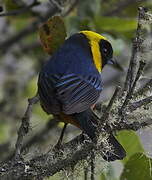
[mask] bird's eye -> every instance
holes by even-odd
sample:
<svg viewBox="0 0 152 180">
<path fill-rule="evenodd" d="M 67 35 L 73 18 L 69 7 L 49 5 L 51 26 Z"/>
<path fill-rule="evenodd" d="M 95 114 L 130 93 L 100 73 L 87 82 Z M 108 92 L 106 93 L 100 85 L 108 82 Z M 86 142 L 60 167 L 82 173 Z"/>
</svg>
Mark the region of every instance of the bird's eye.
<svg viewBox="0 0 152 180">
<path fill-rule="evenodd" d="M 108 51 L 107 48 L 103 48 L 103 51 L 106 55 Z"/>
</svg>

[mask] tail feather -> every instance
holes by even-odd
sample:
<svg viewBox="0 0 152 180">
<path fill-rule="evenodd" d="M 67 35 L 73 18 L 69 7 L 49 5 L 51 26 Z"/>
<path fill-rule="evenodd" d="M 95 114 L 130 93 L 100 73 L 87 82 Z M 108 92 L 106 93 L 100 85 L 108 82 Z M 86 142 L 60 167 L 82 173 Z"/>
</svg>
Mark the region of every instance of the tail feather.
<svg viewBox="0 0 152 180">
<path fill-rule="evenodd" d="M 112 134 L 110 134 L 110 135 L 107 140 L 108 140 L 108 142 L 111 147 L 110 149 L 112 150 L 105 152 L 103 150 L 103 156 L 102 156 L 104 160 L 109 161 L 121 160 L 126 156 L 126 152 L 122 146 Z"/>
<path fill-rule="evenodd" d="M 97 123 L 97 119 L 93 112 L 90 110 L 88 110 L 80 113 L 76 113 L 71 116 L 79 123 L 79 124 L 82 130 L 93 140 L 94 140 L 96 136 L 95 131 L 96 133 Z M 107 161 L 112 161 L 119 160 L 123 159 L 126 155 L 126 153 L 123 147 L 122 146 L 113 135 L 114 134 L 110 134 L 107 140 L 110 147 L 111 147 L 111 151 L 104 151 L 103 149 L 103 159 Z"/>
<path fill-rule="evenodd" d="M 96 136 L 95 134 L 96 130 L 96 126 L 94 126 L 98 123 L 96 122 L 92 121 L 96 119 L 93 117 L 93 113 L 91 113 L 91 110 L 87 110 L 89 111 L 85 111 L 80 113 L 76 113 L 72 115 L 73 118 L 77 121 L 78 121 L 79 124 L 82 130 L 93 140 Z"/>
</svg>

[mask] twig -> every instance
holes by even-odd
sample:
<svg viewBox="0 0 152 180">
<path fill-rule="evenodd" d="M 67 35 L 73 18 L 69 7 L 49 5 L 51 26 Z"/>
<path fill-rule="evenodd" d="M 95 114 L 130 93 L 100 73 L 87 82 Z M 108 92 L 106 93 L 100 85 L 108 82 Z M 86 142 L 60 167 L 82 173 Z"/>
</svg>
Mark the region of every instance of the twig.
<svg viewBox="0 0 152 180">
<path fill-rule="evenodd" d="M 78 161 L 85 159 L 88 155 L 88 152 L 91 152 L 93 147 L 93 144 L 91 143 L 84 144 L 80 150 L 77 149 L 77 151 L 73 151 L 73 147 L 75 150 L 75 144 L 71 143 L 70 144 L 64 147 L 64 150 L 62 147 L 62 149 L 65 154 L 61 155 L 59 156 L 61 157 L 54 156 L 54 152 L 37 157 L 34 158 L 28 162 L 23 162 L 22 167 L 24 168 L 21 168 L 21 164 L 16 164 L 12 166 L 12 163 L 11 165 L 11 169 L 9 163 L 4 165 L 1 169 L 0 167 L 0 177 L 1 179 L 7 177 L 4 175 L 8 174 L 6 175 L 13 178 L 11 179 L 30 179 L 34 178 L 37 179 L 47 177 L 52 175 L 61 170 L 66 169 L 66 167 L 70 167 L 75 165 Z M 68 146 L 71 149 L 67 149 Z M 25 166 L 26 168 L 28 170 L 25 170 Z"/>
<path fill-rule="evenodd" d="M 105 123 L 108 118 L 110 113 L 110 112 L 112 108 L 112 106 L 117 98 L 117 96 L 120 91 L 120 87 L 117 86 L 113 95 L 109 102 L 109 103 L 101 119 L 103 123 L 103 120 Z"/>
<path fill-rule="evenodd" d="M 70 180 L 74 180 L 74 176 L 75 166 L 72 166 L 71 169 L 71 173 Z"/>
<path fill-rule="evenodd" d="M 58 122 L 57 120 L 53 119 L 49 120 L 48 122 L 43 129 L 32 137 L 26 142 L 23 145 L 21 149 L 21 153 L 25 153 L 23 152 L 25 151 L 35 144 L 44 142 L 44 140 L 46 136 L 50 131 L 50 130 L 56 126 L 57 126 Z M 6 156 L 3 160 L 2 158 L 2 162 L 6 162 L 12 160 L 13 156 L 14 158 L 15 153 L 14 149 L 13 152 L 8 152 L 7 158 Z"/>
<path fill-rule="evenodd" d="M 133 95 L 137 82 L 141 76 L 143 72 L 144 68 L 146 64 L 145 62 L 141 61 L 139 63 L 139 67 L 136 77 L 135 78 L 135 82 L 134 80 L 133 84 L 131 88 L 132 93 Z"/>
<path fill-rule="evenodd" d="M 84 180 L 88 180 L 88 170 L 89 172 L 88 168 L 89 167 L 84 167 Z"/>
<path fill-rule="evenodd" d="M 152 79 L 150 79 L 139 91 L 135 92 L 134 96 L 141 96 L 142 95 L 152 88 Z"/>
<path fill-rule="evenodd" d="M 63 8 L 59 3 L 58 1 L 54 0 L 49 0 L 49 2 L 55 6 L 56 6 L 56 9 L 57 7 L 59 11 L 62 12 Z"/>
<path fill-rule="evenodd" d="M 144 121 L 145 122 L 140 122 L 126 123 L 122 122 L 122 123 L 117 122 L 119 123 L 115 123 L 115 126 L 113 126 L 113 130 L 115 131 L 124 130 L 131 130 L 136 131 L 142 128 L 147 127 L 151 125 L 152 125 L 152 119 L 150 118 Z"/>
<path fill-rule="evenodd" d="M 136 37 L 133 41 L 132 54 L 130 61 L 130 62 L 127 74 L 125 83 L 124 87 L 124 91 L 128 92 L 129 90 L 132 86 L 133 82 L 134 82 L 137 70 L 137 67 L 140 60 L 139 61 L 139 56 L 137 59 L 137 55 L 140 51 L 144 40 L 142 39 L 143 35 L 143 28 L 141 24 L 142 24 L 141 22 L 146 19 L 143 18 L 145 18 L 144 13 L 145 15 L 146 11 L 144 8 L 140 7 L 139 9 L 138 24 L 136 32 Z"/>
<path fill-rule="evenodd" d="M 122 113 L 124 112 L 124 110 L 130 101 L 134 92 L 136 85 L 136 84 L 140 77 L 144 69 L 145 65 L 145 63 L 141 61 L 138 63 L 140 63 L 138 71 L 132 86 L 129 90 L 129 91 L 123 104 L 119 112 Z"/>
<path fill-rule="evenodd" d="M 35 178 L 41 178 L 48 177 L 53 175 L 61 170 L 65 169 L 68 167 L 74 166 L 78 162 L 81 160 L 86 159 L 93 149 L 96 150 L 96 148 L 92 142 L 87 142 L 83 145 L 83 139 L 81 134 L 74 139 L 67 143 L 62 146 L 62 154 L 60 154 L 60 157 L 54 156 L 55 151 L 54 153 L 53 151 L 48 154 L 45 154 L 41 156 L 36 157 L 27 162 L 22 162 L 23 164 L 22 163 L 23 168 L 21 168 L 21 164 L 16 164 L 12 166 L 9 162 L 3 165 L 0 169 L 0 178 L 11 177 L 15 179 L 20 179 L 18 178 L 26 179 L 24 178 L 30 179 Z M 145 122 L 141 122 L 143 123 L 137 122 L 128 124 L 124 123 L 121 127 L 119 123 L 115 126 L 113 130 L 120 130 L 124 129 L 133 130 L 137 130 L 146 126 L 148 126 L 152 124 L 152 119 L 149 119 Z M 102 147 L 101 145 L 100 151 L 102 151 Z M 26 166 L 26 171 L 25 169 Z"/>
<path fill-rule="evenodd" d="M 16 43 L 17 43 L 24 38 L 34 32 L 37 31 L 37 30 L 41 23 L 45 22 L 47 19 L 51 17 L 58 12 L 59 12 L 59 10 L 56 5 L 52 4 L 52 6 L 50 6 L 50 8 L 43 17 L 39 17 L 28 26 L 24 28 L 24 29 L 20 31 L 16 34 L 12 35 L 12 37 L 8 37 L 10 38 L 0 43 L 0 51 L 3 53 L 8 52 L 6 51 L 10 50 L 10 47 Z M 63 2 L 67 0 L 62 0 Z"/>
<path fill-rule="evenodd" d="M 28 11 L 32 8 L 41 4 L 40 2 L 36 1 L 33 2 L 33 3 L 25 7 L 21 7 L 20 9 L 11 11 L 12 12 L 0 13 L 0 17 L 9 16 L 15 16 L 21 14 L 22 14 Z"/>
<path fill-rule="evenodd" d="M 76 6 L 78 4 L 79 0 L 74 0 L 74 1 L 71 5 L 66 12 L 64 12 L 62 16 L 64 17 L 68 15 L 72 10 L 73 12 L 73 10 Z"/>
<path fill-rule="evenodd" d="M 134 39 L 133 44 L 132 54 L 128 71 L 126 78 L 125 85 L 124 84 L 123 95 L 122 93 L 123 97 L 127 91 L 127 94 L 123 104 L 119 111 L 119 113 L 122 117 L 122 122 L 125 118 L 124 119 L 125 113 L 125 109 L 127 106 L 133 95 L 137 81 L 138 81 L 142 73 L 145 66 L 145 64 L 144 59 L 142 59 L 138 56 L 136 56 L 140 53 L 141 53 L 142 48 L 144 39 L 143 36 L 143 32 L 144 28 L 142 24 L 143 19 L 144 20 L 147 21 L 147 17 L 146 15 L 147 11 L 145 8 L 141 7 L 139 7 L 138 25 L 137 28 L 136 34 L 136 38 Z M 137 72 L 137 67 L 139 63 L 139 67 Z"/>
<path fill-rule="evenodd" d="M 95 155 L 93 150 L 91 153 L 91 180 L 95 180 Z"/>
<path fill-rule="evenodd" d="M 38 96 L 36 94 L 36 96 L 28 100 L 28 105 L 25 113 L 22 119 L 22 122 L 18 132 L 18 136 L 15 147 L 16 147 L 15 152 L 15 157 L 16 159 L 20 158 L 22 145 L 23 143 L 23 137 L 28 133 L 29 129 L 29 123 L 32 111 L 32 107 L 34 103 L 35 105 L 39 100 Z"/>
<path fill-rule="evenodd" d="M 136 110 L 136 109 L 149 104 L 150 103 L 152 103 L 152 96 L 150 96 L 148 97 L 143 99 L 132 103 L 128 106 L 128 108 L 131 112 Z"/>
<path fill-rule="evenodd" d="M 100 118 L 101 119 L 97 118 L 98 122 L 98 125 L 96 135 L 99 137 L 98 135 L 102 133 L 101 132 L 104 134 L 105 132 L 108 133 L 110 132 L 111 134 L 111 128 L 110 128 L 108 120 L 110 112 L 114 103 L 116 100 L 118 96 L 117 97 L 118 93 L 119 91 L 120 93 L 120 87 L 117 86 L 113 95 L 109 102 L 108 106 L 106 107 L 104 112 L 103 113 L 102 117 Z"/>
<path fill-rule="evenodd" d="M 28 26 L 19 32 L 8 39 L 0 43 L 0 46 L 1 52 L 5 52 L 9 50 L 10 50 L 10 48 L 13 44 L 17 43 L 24 38 L 30 34 L 36 31 L 41 23 L 45 22 L 45 21 L 59 11 L 58 10 L 56 7 L 52 6 L 45 15 L 44 17 L 40 17 L 33 22 Z"/>
</svg>

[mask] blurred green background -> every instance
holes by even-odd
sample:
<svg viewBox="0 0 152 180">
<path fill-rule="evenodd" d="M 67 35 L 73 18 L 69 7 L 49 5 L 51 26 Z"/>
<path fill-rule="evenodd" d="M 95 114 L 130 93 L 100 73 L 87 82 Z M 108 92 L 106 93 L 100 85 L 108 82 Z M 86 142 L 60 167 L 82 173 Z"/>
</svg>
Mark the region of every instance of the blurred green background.
<svg viewBox="0 0 152 180">
<path fill-rule="evenodd" d="M 37 91 L 37 84 L 38 74 L 42 66 L 49 57 L 49 55 L 43 51 L 38 34 L 38 28 L 24 35 L 23 30 L 28 31 L 27 28 L 32 26 L 32 23 L 46 15 L 52 5 L 48 0 L 40 0 L 40 4 L 28 9 L 25 13 L 21 12 L 17 15 L 13 16 L 0 16 L 0 33 L 1 37 L 0 44 L 0 163 L 10 158 L 13 151 L 18 129 L 23 115 L 27 105 L 27 99 L 34 96 Z M 122 85 L 127 70 L 127 66 L 130 58 L 132 45 L 132 40 L 135 35 L 137 25 L 138 9 L 139 6 L 145 6 L 151 9 L 152 5 L 152 0 L 93 0 L 68 0 L 63 4 L 62 13 L 57 13 L 58 15 L 62 14 L 67 30 L 68 36 L 81 30 L 92 30 L 104 35 L 109 39 L 113 46 L 114 50 L 114 55 L 125 69 L 123 73 L 109 67 L 105 68 L 103 73 L 104 89 L 101 95 L 99 102 L 107 102 L 112 95 L 116 85 Z M 152 136 L 151 129 L 148 128 L 137 133 L 130 131 L 123 131 L 118 133 L 117 137 L 125 148 L 127 152 L 127 157 L 122 161 L 118 161 L 111 163 L 104 162 L 100 157 L 96 157 L 96 179 L 103 180 L 152 180 L 152 161 L 150 158 L 152 151 Z M 57 142 L 63 123 L 50 123 L 52 118 L 43 112 L 39 104 L 34 106 L 33 112 L 30 124 L 30 131 L 25 140 L 26 151 L 24 151 L 24 156 L 27 160 L 31 158 L 35 155 L 39 155 L 45 152 Z M 89 168 L 87 162 L 80 162 L 76 167 L 73 178 L 70 171 L 62 172 L 49 178 L 49 180 L 66 179 L 84 179 L 84 167 Z M 1 0 L 0 4 L 3 8 L 3 13 L 22 10 L 26 6 L 28 6 L 33 3 L 33 0 L 26 1 L 6 0 Z M 151 68 L 152 64 L 150 61 L 151 54 L 149 53 L 143 79 L 140 79 L 141 83 L 145 83 L 148 78 L 152 78 Z M 69 124 L 64 141 L 67 142 L 81 132 L 81 131 Z M 146 36 L 151 43 L 151 26 L 149 26 Z M 21 37 L 21 31 L 23 34 L 23 38 L 15 38 L 19 33 Z"/>
</svg>

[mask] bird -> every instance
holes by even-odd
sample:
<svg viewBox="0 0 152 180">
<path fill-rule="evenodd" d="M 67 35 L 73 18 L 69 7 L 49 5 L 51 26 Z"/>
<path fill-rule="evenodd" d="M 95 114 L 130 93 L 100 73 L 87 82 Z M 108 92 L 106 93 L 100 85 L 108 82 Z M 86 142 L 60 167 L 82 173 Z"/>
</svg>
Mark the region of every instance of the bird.
<svg viewBox="0 0 152 180">
<path fill-rule="evenodd" d="M 97 122 L 95 116 L 92 110 L 102 92 L 103 86 L 102 77 L 101 73 L 106 64 L 112 64 L 118 67 L 120 67 L 118 63 L 113 59 L 113 49 L 111 43 L 107 39 L 107 38 L 93 31 L 85 30 L 76 33 L 67 38 L 63 44 L 56 50 L 42 68 L 39 74 L 38 83 L 38 93 L 42 109 L 48 114 L 52 114 L 56 117 L 61 121 L 65 123 L 64 130 L 65 130 L 67 124 L 69 123 L 77 127 L 83 131 L 92 141 L 96 138 Z M 113 152 L 104 152 L 103 158 L 107 161 L 113 161 L 122 159 L 126 156 L 126 152 L 122 146 L 117 140 L 114 135 L 110 133 L 108 141 L 113 148 Z"/>
</svg>

